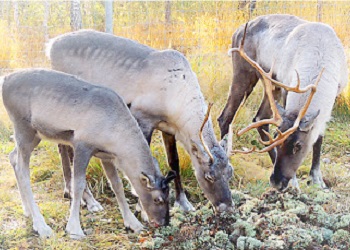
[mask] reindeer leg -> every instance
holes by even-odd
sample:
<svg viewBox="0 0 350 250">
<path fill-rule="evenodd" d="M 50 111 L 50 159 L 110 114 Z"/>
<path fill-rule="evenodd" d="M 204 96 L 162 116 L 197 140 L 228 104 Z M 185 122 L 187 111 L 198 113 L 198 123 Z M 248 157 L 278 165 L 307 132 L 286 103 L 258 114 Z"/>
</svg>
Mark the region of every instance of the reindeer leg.
<svg viewBox="0 0 350 250">
<path fill-rule="evenodd" d="M 172 170 L 176 172 L 175 184 L 176 198 L 175 204 L 176 206 L 180 206 L 186 212 L 195 210 L 191 203 L 188 200 L 182 186 L 180 175 L 180 171 L 178 154 L 176 146 L 176 143 L 175 136 L 162 132 L 163 138 L 164 143 L 168 160 L 168 163 Z"/>
<path fill-rule="evenodd" d="M 121 179 L 119 178 L 117 170 L 115 166 L 112 161 L 108 160 L 102 160 L 102 165 L 105 171 L 110 184 L 116 196 L 117 201 L 123 218 L 124 220 L 124 224 L 126 228 L 131 228 L 134 232 L 138 232 L 142 230 L 143 226 L 131 211 L 129 207 L 125 197 L 124 190 Z"/>
<path fill-rule="evenodd" d="M 224 108 L 218 119 L 220 129 L 221 133 L 221 140 L 228 133 L 230 125 L 240 105 L 243 100 L 245 95 L 247 99 L 258 81 L 258 77 L 256 73 L 245 69 L 241 69 L 240 63 L 245 64 L 247 63 L 240 58 L 238 63 L 234 63 L 234 67 L 237 66 L 233 77 L 233 81 L 230 89 L 230 93 L 228 99 Z"/>
<path fill-rule="evenodd" d="M 320 167 L 320 163 L 321 147 L 323 141 L 323 137 L 324 136 L 320 135 L 317 140 L 313 146 L 313 151 L 312 166 L 310 172 L 310 173 L 312 180 L 313 183 L 316 184 L 320 185 L 321 188 L 326 189 L 327 187 L 323 180 L 323 179 Z"/>
<path fill-rule="evenodd" d="M 62 164 L 65 184 L 64 195 L 65 198 L 72 198 L 71 191 L 72 191 L 71 186 L 71 164 L 73 160 L 74 154 L 73 150 L 70 146 L 59 144 L 58 146 Z M 95 200 L 88 186 L 86 186 L 81 203 L 87 206 L 88 210 L 91 212 L 96 212 L 101 211 L 104 209 L 103 208 L 99 202 Z"/>
<path fill-rule="evenodd" d="M 63 170 L 64 181 L 65 183 L 64 194 L 64 198 L 70 199 L 71 197 L 71 193 L 70 195 L 71 189 L 71 165 L 68 148 L 70 147 L 62 144 L 58 144 L 59 153 L 61 158 L 61 162 Z"/>
<path fill-rule="evenodd" d="M 14 149 L 9 155 L 10 162 L 13 168 L 16 169 L 17 161 L 17 147 L 14 148 Z M 29 206 L 25 197 L 21 194 L 22 206 L 24 213 L 25 216 L 28 217 L 32 214 L 31 213 L 29 209 Z M 21 193 L 21 190 L 20 191 Z"/>
<path fill-rule="evenodd" d="M 16 149 L 13 151 L 17 151 L 16 160 L 14 160 L 15 155 L 13 153 L 10 157 L 10 160 L 15 172 L 17 182 L 22 200 L 22 203 L 25 209 L 25 212 L 32 216 L 33 224 L 33 229 L 42 237 L 48 237 L 53 234 L 52 230 L 46 223 L 41 213 L 39 208 L 35 202 L 32 191 L 30 183 L 30 171 L 29 167 L 30 157 L 33 150 L 40 142 L 40 138 L 36 137 L 36 132 L 27 126 L 22 124 L 15 124 Z M 23 133 L 18 131 L 26 131 Z"/>
<path fill-rule="evenodd" d="M 73 187 L 72 194 L 73 194 L 70 211 L 70 214 L 66 228 L 66 230 L 70 235 L 71 239 L 80 239 L 85 236 L 85 235 L 81 227 L 79 215 L 80 213 L 80 205 L 84 190 L 86 187 L 86 169 L 90 160 L 92 154 L 92 150 L 86 145 L 77 143 L 74 149 L 74 153 L 75 153 L 73 162 L 74 166 L 73 171 Z"/>
</svg>

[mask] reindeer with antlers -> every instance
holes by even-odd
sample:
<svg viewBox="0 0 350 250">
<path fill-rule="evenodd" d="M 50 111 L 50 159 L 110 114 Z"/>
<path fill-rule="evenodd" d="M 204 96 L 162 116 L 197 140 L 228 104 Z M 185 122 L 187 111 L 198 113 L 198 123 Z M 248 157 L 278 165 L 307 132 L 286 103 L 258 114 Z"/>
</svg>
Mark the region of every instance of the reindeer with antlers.
<svg viewBox="0 0 350 250">
<path fill-rule="evenodd" d="M 197 77 L 186 58 L 180 53 L 174 50 L 157 50 L 141 44 L 129 39 L 91 30 L 82 30 L 77 32 L 68 33 L 54 38 L 48 46 L 47 51 L 54 69 L 75 75 L 90 82 L 110 88 L 118 93 L 127 104 L 132 114 L 136 119 L 149 144 L 154 130 L 161 130 L 169 165 L 177 173 L 175 181 L 176 204 L 186 211 L 195 210 L 188 200 L 183 189 L 180 176 L 179 158 L 176 145 L 180 141 L 190 156 L 198 182 L 205 195 L 211 201 L 217 212 L 231 211 L 233 206 L 229 183 L 233 170 L 224 149 L 216 139 L 205 101 L 200 89 Z M 60 146 L 66 186 L 65 192 L 69 197 L 71 178 L 70 165 L 66 146 Z M 87 187 L 82 198 L 86 201 L 89 211 L 98 211 L 102 209 Z"/>
<path fill-rule="evenodd" d="M 330 118 L 332 109 L 336 98 L 347 84 L 348 72 L 346 58 L 343 46 L 332 28 L 325 24 L 306 21 L 290 15 L 265 15 L 257 18 L 238 29 L 233 36 L 231 49 L 234 72 L 230 93 L 225 107 L 218 119 L 222 138 L 229 132 L 229 126 L 240 107 L 251 93 L 259 79 L 263 82 L 265 90 L 264 96 L 257 114 L 250 125 L 238 132 L 238 136 L 256 127 L 261 137 L 260 142 L 267 146 L 259 151 L 254 148 L 246 153 L 254 152 L 268 152 L 274 165 L 274 170 L 270 178 L 270 182 L 272 186 L 282 191 L 288 186 L 289 181 L 293 179 L 292 184 L 298 186 L 296 178 L 296 171 L 309 151 L 313 148 L 313 156 L 310 174 L 314 183 L 326 188 L 320 169 L 320 160 L 321 146 L 326 125 Z M 275 139 L 269 133 L 269 123 L 277 126 Z M 278 105 L 275 101 L 282 101 L 284 108 Z"/>
</svg>

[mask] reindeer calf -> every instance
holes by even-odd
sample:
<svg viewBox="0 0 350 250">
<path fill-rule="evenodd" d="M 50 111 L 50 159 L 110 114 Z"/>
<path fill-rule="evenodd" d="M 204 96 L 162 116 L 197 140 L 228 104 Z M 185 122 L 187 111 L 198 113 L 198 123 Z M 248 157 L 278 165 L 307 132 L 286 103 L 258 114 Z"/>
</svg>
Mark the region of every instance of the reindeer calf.
<svg viewBox="0 0 350 250">
<path fill-rule="evenodd" d="M 81 198 L 86 185 L 86 168 L 92 155 L 100 158 L 108 179 L 117 198 L 124 220 L 124 224 L 136 231 L 142 229 L 142 225 L 129 209 L 124 194 L 123 188 L 115 166 L 126 174 L 140 198 L 141 204 L 154 225 L 166 225 L 169 220 L 168 191 L 168 183 L 174 176 L 163 177 L 152 158 L 149 147 L 137 123 L 120 97 L 113 91 L 103 87 L 92 85 L 73 76 L 51 70 L 37 69 L 19 71 L 6 76 L 3 83 L 3 102 L 13 124 L 15 132 L 16 148 L 10 155 L 10 160 L 15 172 L 21 196 L 25 214 L 32 216 L 34 230 L 38 232 L 40 236 L 46 237 L 52 234 L 51 228 L 47 225 L 34 200 L 30 185 L 29 170 L 29 162 L 32 151 L 43 138 L 72 146 L 74 150 L 73 195 L 68 223 L 66 229 L 72 238 L 80 238 L 85 235 L 80 225 L 79 213 Z"/>
</svg>

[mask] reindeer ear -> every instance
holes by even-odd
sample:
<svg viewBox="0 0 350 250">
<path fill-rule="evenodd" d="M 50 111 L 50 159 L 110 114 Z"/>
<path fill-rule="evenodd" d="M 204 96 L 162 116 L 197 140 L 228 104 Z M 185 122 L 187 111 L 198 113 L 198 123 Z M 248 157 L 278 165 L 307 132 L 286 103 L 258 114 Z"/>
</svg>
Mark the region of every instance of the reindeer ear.
<svg viewBox="0 0 350 250">
<path fill-rule="evenodd" d="M 197 157 L 197 158 L 200 163 L 210 164 L 210 158 L 201 145 L 197 143 L 192 140 L 191 141 L 191 153 Z"/>
<path fill-rule="evenodd" d="M 299 130 L 305 132 L 309 131 L 313 126 L 316 119 L 320 113 L 320 110 L 319 110 L 310 114 L 309 114 L 302 119 L 299 125 Z"/>
<path fill-rule="evenodd" d="M 145 188 L 150 190 L 153 189 L 154 189 L 155 183 L 153 176 L 147 175 L 146 173 L 142 172 L 140 176 L 140 180 L 142 184 Z"/>
</svg>

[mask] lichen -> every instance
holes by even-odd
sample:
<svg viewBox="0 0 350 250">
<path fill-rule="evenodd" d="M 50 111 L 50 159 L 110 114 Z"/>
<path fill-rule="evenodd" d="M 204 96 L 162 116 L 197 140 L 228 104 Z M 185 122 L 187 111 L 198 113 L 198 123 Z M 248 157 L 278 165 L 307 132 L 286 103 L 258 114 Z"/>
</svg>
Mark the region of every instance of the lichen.
<svg viewBox="0 0 350 250">
<path fill-rule="evenodd" d="M 144 249 L 154 249 L 154 243 L 153 239 L 149 239 L 151 240 L 146 241 L 141 244 L 141 248 Z"/>
<path fill-rule="evenodd" d="M 233 247 L 234 246 L 230 243 L 228 235 L 223 231 L 221 230 L 217 232 L 216 233 L 214 238 L 215 246 L 221 249 L 232 249 Z"/>
<path fill-rule="evenodd" d="M 207 203 L 199 206 L 195 212 L 186 213 L 178 208 L 173 208 L 171 212 L 171 221 L 169 226 L 156 229 L 148 236 L 150 240 L 138 245 L 142 248 L 147 249 L 163 248 L 168 249 L 258 249 L 321 249 L 327 245 L 331 248 L 349 249 L 350 245 L 349 239 L 350 219 L 350 214 L 333 214 L 327 213 L 321 204 L 321 198 L 327 197 L 320 191 L 308 194 L 300 194 L 296 189 L 289 189 L 284 194 L 272 189 L 268 189 L 260 198 L 254 198 L 239 191 L 232 191 L 232 195 L 235 201 L 236 207 L 232 213 L 223 213 L 216 215 L 211 205 Z M 314 201 L 315 197 L 319 197 L 317 201 Z"/>
<path fill-rule="evenodd" d="M 154 237 L 154 248 L 157 249 L 161 248 L 162 244 L 166 241 L 164 239 L 160 237 L 156 237 L 155 239 Z"/>
<path fill-rule="evenodd" d="M 311 222 L 316 223 L 321 226 L 323 226 L 327 228 L 334 228 L 336 224 L 337 220 L 336 216 L 329 214 L 324 211 L 323 207 L 319 205 L 317 205 L 310 207 L 310 211 L 309 209 L 310 215 L 310 220 Z"/>
<path fill-rule="evenodd" d="M 327 191 L 319 190 L 314 193 L 314 195 L 313 202 L 321 205 L 326 203 L 335 198 L 336 198 L 336 196 L 333 192 Z"/>
<path fill-rule="evenodd" d="M 284 231 L 282 235 L 284 239 L 288 246 L 294 249 L 305 249 L 309 247 L 313 241 L 313 239 L 311 235 L 310 236 L 310 231 L 300 228 L 298 228 L 294 226 L 290 226 L 288 230 Z"/>
<path fill-rule="evenodd" d="M 262 242 L 254 238 L 250 237 L 240 236 L 237 241 L 237 249 L 242 250 L 256 250 L 261 248 L 262 244 Z"/>
<path fill-rule="evenodd" d="M 348 214 L 349 215 L 345 215 L 338 217 L 339 219 L 339 221 L 337 222 L 335 227 L 338 229 L 348 229 L 349 231 L 350 227 L 350 215 Z"/>
<path fill-rule="evenodd" d="M 271 250 L 281 250 L 286 249 L 286 245 L 284 241 L 281 236 L 278 236 L 274 234 L 273 234 L 268 237 L 268 238 L 264 243 L 264 249 Z"/>
<path fill-rule="evenodd" d="M 248 200 L 247 200 L 245 204 L 244 204 L 240 207 L 239 208 L 240 213 L 241 211 L 242 216 L 249 216 L 252 212 L 253 211 L 257 209 L 261 202 L 259 199 L 255 198 L 254 199 Z"/>
<path fill-rule="evenodd" d="M 267 216 L 269 220 L 272 225 L 279 226 L 287 224 L 295 224 L 297 223 L 299 219 L 295 214 L 287 212 L 282 212 L 277 210 L 273 210 L 267 214 Z"/>
<path fill-rule="evenodd" d="M 324 241 L 329 244 L 330 242 L 331 244 L 331 239 L 333 235 L 333 231 L 329 229 L 325 228 L 321 228 L 321 231 Z"/>
<path fill-rule="evenodd" d="M 331 239 L 331 242 L 332 244 L 340 249 L 349 249 L 350 247 L 350 233 L 347 231 L 342 229 L 338 229 L 333 235 Z"/>
</svg>

